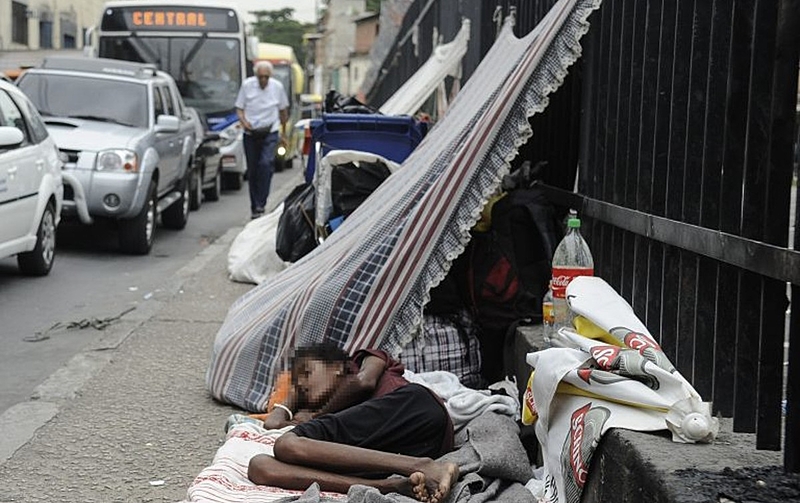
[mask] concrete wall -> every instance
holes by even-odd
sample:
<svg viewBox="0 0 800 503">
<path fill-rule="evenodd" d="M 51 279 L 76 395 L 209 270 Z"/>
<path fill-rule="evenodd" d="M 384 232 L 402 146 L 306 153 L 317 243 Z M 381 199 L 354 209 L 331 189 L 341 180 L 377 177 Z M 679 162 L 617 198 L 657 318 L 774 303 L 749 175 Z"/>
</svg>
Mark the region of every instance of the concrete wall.
<svg viewBox="0 0 800 503">
<path fill-rule="evenodd" d="M 55 49 L 65 48 L 65 35 L 75 42 L 73 48 L 83 48 L 83 35 L 85 30 L 99 22 L 103 4 L 103 0 L 20 0 L 16 2 L 26 6 L 28 15 L 27 20 L 28 35 L 26 44 L 12 43 L 12 4 L 15 0 L 0 0 L 0 51 L 38 49 L 44 48 L 40 42 L 40 36 L 43 29 L 50 28 L 50 48 Z"/>
</svg>

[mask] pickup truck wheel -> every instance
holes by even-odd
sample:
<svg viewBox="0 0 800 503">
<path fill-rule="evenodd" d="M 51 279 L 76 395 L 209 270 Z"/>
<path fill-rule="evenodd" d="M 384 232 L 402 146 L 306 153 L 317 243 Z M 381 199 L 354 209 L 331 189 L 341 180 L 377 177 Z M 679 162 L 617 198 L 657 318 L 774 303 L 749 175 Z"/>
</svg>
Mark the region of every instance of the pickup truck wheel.
<svg viewBox="0 0 800 503">
<path fill-rule="evenodd" d="M 223 188 L 227 190 L 240 190 L 243 184 L 243 176 L 241 173 L 230 172 L 226 173 L 223 173 Z"/>
<path fill-rule="evenodd" d="M 17 259 L 19 268 L 24 274 L 34 276 L 42 276 L 47 275 L 50 271 L 55 257 L 56 235 L 56 221 L 54 208 L 51 202 L 45 208 L 37 232 L 37 240 L 34 249 L 28 252 L 18 254 Z"/>
<path fill-rule="evenodd" d="M 148 197 L 143 207 L 138 215 L 133 218 L 120 221 L 120 233 L 119 237 L 121 249 L 129 253 L 139 255 L 145 255 L 149 253 L 152 247 L 154 240 L 157 217 L 157 186 L 155 181 L 151 181 L 149 188 Z"/>
<path fill-rule="evenodd" d="M 214 185 L 210 188 L 205 190 L 204 193 L 205 197 L 210 201 L 218 201 L 220 197 L 221 188 L 222 184 L 221 175 L 221 171 L 217 171 L 214 181 Z"/>
<path fill-rule="evenodd" d="M 200 169 L 194 169 L 192 177 L 192 182 L 189 208 L 194 211 L 197 210 L 201 207 L 203 195 L 202 180 L 202 173 Z"/>
<path fill-rule="evenodd" d="M 190 178 L 192 174 L 190 171 L 178 187 L 181 195 L 175 202 L 163 211 L 162 216 L 162 222 L 164 226 L 171 229 L 180 230 L 184 228 L 188 221 L 191 195 L 190 194 Z"/>
</svg>

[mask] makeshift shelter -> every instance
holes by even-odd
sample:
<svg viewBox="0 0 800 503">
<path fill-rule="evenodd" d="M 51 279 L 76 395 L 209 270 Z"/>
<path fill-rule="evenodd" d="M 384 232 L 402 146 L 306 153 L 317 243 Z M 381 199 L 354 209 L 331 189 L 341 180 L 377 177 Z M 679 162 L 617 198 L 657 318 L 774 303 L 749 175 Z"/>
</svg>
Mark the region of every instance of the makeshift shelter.
<svg viewBox="0 0 800 503">
<path fill-rule="evenodd" d="M 445 78 L 449 76 L 457 79 L 461 78 L 461 60 L 466 53 L 470 35 L 471 22 L 465 18 L 459 31 L 451 42 L 436 47 L 430 57 L 411 78 L 404 83 L 379 109 L 381 113 L 388 115 L 415 114 L 434 91 L 438 91 L 440 101 L 445 100 L 444 83 Z"/>
<path fill-rule="evenodd" d="M 365 347 L 377 347 L 396 355 L 418 332 L 429 291 L 443 280 L 453 260 L 463 252 L 482 208 L 497 189 L 520 145 L 532 135 L 528 118 L 546 108 L 549 96 L 563 81 L 570 66 L 581 56 L 580 38 L 588 31 L 587 16 L 599 6 L 600 0 L 559 0 L 535 30 L 520 40 L 512 34 L 512 20 L 508 20 L 494 45 L 456 98 L 444 119 L 431 131 L 398 171 L 390 177 L 318 248 L 293 265 L 246 294 L 232 306 L 216 338 L 206 380 L 213 397 L 253 411 L 264 411 L 274 379 L 291 347 L 326 340 L 331 341 L 350 351 Z"/>
</svg>

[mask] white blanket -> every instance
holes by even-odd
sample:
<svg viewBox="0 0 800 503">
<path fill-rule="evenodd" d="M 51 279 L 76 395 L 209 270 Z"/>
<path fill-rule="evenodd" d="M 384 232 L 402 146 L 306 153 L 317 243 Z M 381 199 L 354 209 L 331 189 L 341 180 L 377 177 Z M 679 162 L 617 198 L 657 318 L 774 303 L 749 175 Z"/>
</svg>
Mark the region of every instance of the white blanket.
<svg viewBox="0 0 800 503">
<path fill-rule="evenodd" d="M 187 498 L 183 503 L 269 503 L 288 497 L 296 497 L 303 494 L 303 491 L 295 491 L 266 486 L 256 485 L 248 479 L 247 473 L 250 459 L 258 454 L 273 455 L 273 447 L 277 438 L 285 432 L 291 430 L 292 426 L 277 430 L 267 430 L 250 421 L 234 425 L 228 432 L 226 441 L 218 450 L 211 464 L 200 472 L 187 490 Z M 326 498 L 339 500 L 346 499 L 345 495 L 333 493 L 322 493 Z"/>
<path fill-rule="evenodd" d="M 491 390 L 477 390 L 469 388 L 463 385 L 455 374 L 445 371 L 437 371 L 416 373 L 406 370 L 404 376 L 408 381 L 425 386 L 437 393 L 443 400 L 453 422 L 454 428 L 458 430 L 471 420 L 488 411 L 508 416 L 513 419 L 519 419 L 520 405 L 517 399 L 505 394 L 493 394 Z"/>
</svg>

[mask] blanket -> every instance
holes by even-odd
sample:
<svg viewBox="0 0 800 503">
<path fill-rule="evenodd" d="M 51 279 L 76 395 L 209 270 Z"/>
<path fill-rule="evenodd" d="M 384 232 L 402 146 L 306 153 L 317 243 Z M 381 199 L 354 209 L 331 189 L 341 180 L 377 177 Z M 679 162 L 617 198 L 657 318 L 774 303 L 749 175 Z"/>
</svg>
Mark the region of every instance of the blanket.
<svg viewBox="0 0 800 503">
<path fill-rule="evenodd" d="M 419 336 L 424 306 L 429 300 L 431 290 L 445 278 L 454 260 L 462 253 L 483 207 L 500 186 L 520 145 L 532 135 L 529 117 L 546 109 L 549 95 L 561 85 L 571 65 L 581 56 L 580 38 L 588 31 L 588 17 L 601 0 L 559 0 L 535 30 L 519 40 L 513 33 L 513 19 L 508 19 L 493 45 L 455 99 L 444 118 L 436 124 L 398 170 L 387 179 L 319 247 L 237 300 L 230 308 L 215 340 L 205 382 L 213 397 L 256 413 L 264 410 L 275 378 L 292 348 L 326 340 L 352 353 L 361 348 L 382 348 L 395 357 L 409 341 Z"/>
<path fill-rule="evenodd" d="M 293 428 L 292 426 L 277 430 L 266 430 L 255 421 L 247 421 L 243 416 L 240 421 L 228 428 L 226 440 L 218 450 L 211 464 L 199 473 L 187 490 L 187 498 L 181 503 L 269 503 L 287 498 L 297 499 L 303 492 L 272 487 L 255 485 L 248 479 L 247 474 L 250 459 L 258 454 L 273 455 L 273 446 L 279 436 Z M 317 487 L 317 501 L 341 501 L 346 499 L 345 495 L 319 492 Z"/>
<path fill-rule="evenodd" d="M 494 412 L 519 420 L 520 410 L 520 405 L 517 399 L 507 392 L 499 392 L 489 389 L 481 390 L 471 389 L 462 384 L 455 374 L 445 371 L 437 371 L 417 373 L 406 370 L 403 376 L 410 382 L 420 384 L 432 390 L 442 399 L 451 418 L 456 431 L 462 428 L 472 420 L 487 412 Z M 512 383 L 512 392 L 516 394 L 516 385 Z"/>
<path fill-rule="evenodd" d="M 272 447 L 276 439 L 291 427 L 278 430 L 266 430 L 255 422 L 245 421 L 231 426 L 225 442 L 219 449 L 211 465 L 200 472 L 188 489 L 185 503 L 267 503 L 277 501 L 311 503 L 346 501 L 356 503 L 412 503 L 416 501 L 400 494 L 381 495 L 377 490 L 364 486 L 352 486 L 347 495 L 323 492 L 315 482 L 305 492 L 255 485 L 247 477 L 247 469 L 250 459 L 257 454 L 272 454 Z M 519 439 L 518 424 L 508 416 L 487 412 L 470 421 L 458 435 L 459 448 L 440 459 L 457 463 L 462 473 L 445 503 L 476 503 L 490 500 L 513 503 L 534 502 L 533 494 L 523 485 L 533 476 L 525 450 Z"/>
</svg>

